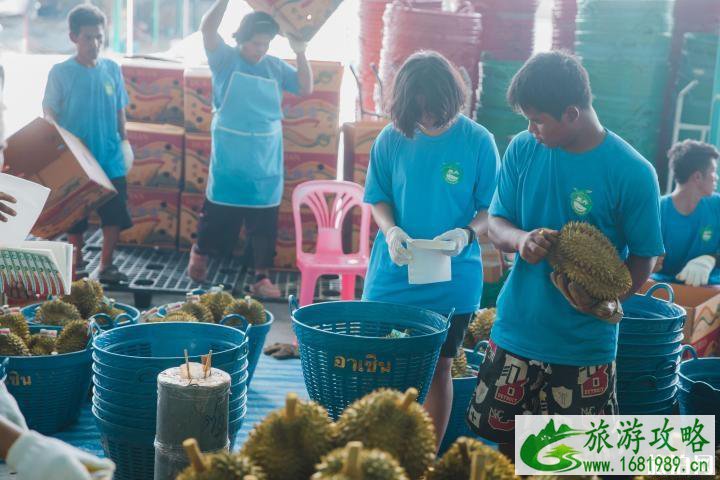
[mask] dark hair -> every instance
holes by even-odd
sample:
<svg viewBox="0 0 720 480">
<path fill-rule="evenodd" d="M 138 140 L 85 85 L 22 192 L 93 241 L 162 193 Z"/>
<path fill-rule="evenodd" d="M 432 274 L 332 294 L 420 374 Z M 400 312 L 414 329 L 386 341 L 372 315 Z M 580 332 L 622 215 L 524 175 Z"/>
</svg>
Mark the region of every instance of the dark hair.
<svg viewBox="0 0 720 480">
<path fill-rule="evenodd" d="M 279 26 L 275 20 L 268 13 L 257 11 L 246 15 L 242 20 L 238 29 L 233 35 L 237 43 L 241 44 L 249 40 L 254 36 L 258 34 L 267 34 L 274 38 L 279 32 Z"/>
<path fill-rule="evenodd" d="M 686 140 L 677 143 L 669 150 L 668 155 L 671 170 L 676 180 L 679 184 L 683 184 L 687 182 L 694 173 L 699 171 L 704 174 L 712 165 L 712 160 L 720 158 L 720 153 L 717 148 L 712 145 L 702 142 L 694 140 Z"/>
<path fill-rule="evenodd" d="M 68 21 L 70 32 L 74 34 L 80 33 L 81 28 L 85 26 L 93 26 L 100 25 L 105 27 L 106 23 L 106 18 L 103 12 L 97 7 L 91 4 L 81 4 L 71 10 L 68 16 Z"/>
<path fill-rule="evenodd" d="M 464 106 L 466 87 L 458 72 L 445 57 L 435 51 L 420 51 L 407 58 L 395 77 L 390 106 L 390 115 L 395 127 L 408 138 L 413 138 L 416 127 L 424 112 L 433 116 L 437 122 L 437 127 L 446 124 L 456 116 Z"/>
<path fill-rule="evenodd" d="M 552 115 L 555 119 L 560 120 L 566 109 L 571 106 L 575 106 L 581 109 L 586 109 L 591 106 L 592 94 L 588 75 L 586 70 L 575 56 L 562 51 L 555 51 L 533 55 L 515 75 L 512 80 L 507 93 L 507 100 L 511 107 L 517 111 L 527 108 L 532 108 L 540 112 Z"/>
</svg>

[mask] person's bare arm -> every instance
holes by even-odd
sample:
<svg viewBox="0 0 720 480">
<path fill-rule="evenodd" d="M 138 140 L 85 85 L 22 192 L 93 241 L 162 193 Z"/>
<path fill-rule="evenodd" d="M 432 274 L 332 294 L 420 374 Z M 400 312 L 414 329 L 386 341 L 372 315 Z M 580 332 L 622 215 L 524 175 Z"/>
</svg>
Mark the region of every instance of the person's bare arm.
<svg viewBox="0 0 720 480">
<path fill-rule="evenodd" d="M 638 291 L 645 283 L 653 271 L 657 258 L 658 257 L 641 257 L 633 255 L 629 255 L 626 261 L 632 280 L 632 286 L 626 295 L 619 300 L 623 301 L 630 297 Z"/>
<path fill-rule="evenodd" d="M 127 140 L 126 126 L 127 122 L 126 113 L 124 109 L 118 109 L 118 132 L 121 140 Z"/>
<path fill-rule="evenodd" d="M 8 216 L 16 216 L 16 211 L 12 208 L 5 204 L 7 203 L 16 203 L 16 199 L 10 195 L 6 193 L 0 191 L 0 222 L 8 222 Z"/>
<path fill-rule="evenodd" d="M 396 225 L 392 206 L 384 202 L 379 202 L 371 206 L 373 217 L 379 228 L 386 234 L 390 229 Z"/>
<path fill-rule="evenodd" d="M 19 438 L 23 432 L 18 426 L 8 420 L 4 417 L 0 416 L 0 457 L 4 460 L 6 459 L 9 451 L 12 446 Z"/>
<path fill-rule="evenodd" d="M 473 219 L 468 226 L 475 231 L 476 238 L 479 238 L 481 236 L 487 236 L 488 232 L 489 224 L 489 219 L 487 210 L 480 210 Z"/>
<path fill-rule="evenodd" d="M 302 52 L 297 54 L 297 71 L 299 86 L 299 96 L 307 96 L 312 94 L 314 81 L 313 74 L 311 67 L 304 52 Z"/>
<path fill-rule="evenodd" d="M 557 240 L 559 232 L 549 229 L 540 228 L 527 232 L 518 228 L 506 219 L 501 217 L 493 216 L 489 216 L 489 237 L 492 243 L 500 250 L 507 253 L 519 253 L 521 257 L 527 262 L 531 264 L 536 264 L 543 260 L 548 254 L 552 246 Z"/>
<path fill-rule="evenodd" d="M 217 49 L 220 44 L 220 37 L 218 31 L 229 2 L 229 0 L 216 0 L 212 7 L 210 9 L 203 17 L 201 21 L 200 28 L 202 35 L 205 49 L 209 51 L 213 51 Z"/>
</svg>

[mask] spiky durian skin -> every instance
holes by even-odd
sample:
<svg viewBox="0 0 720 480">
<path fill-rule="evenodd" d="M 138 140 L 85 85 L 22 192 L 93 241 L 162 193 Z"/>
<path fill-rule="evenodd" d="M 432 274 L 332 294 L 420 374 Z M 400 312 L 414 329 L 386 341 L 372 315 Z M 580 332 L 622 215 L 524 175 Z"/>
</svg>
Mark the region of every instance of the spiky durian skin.
<svg viewBox="0 0 720 480">
<path fill-rule="evenodd" d="M 195 472 L 192 466 L 187 468 L 177 476 L 176 480 L 243 480 L 246 475 L 253 475 L 259 480 L 266 480 L 267 478 L 262 469 L 253 464 L 246 456 L 223 452 L 218 454 L 208 455 L 205 458 L 209 468 L 204 472 Z"/>
<path fill-rule="evenodd" d="M 52 300 L 43 303 L 36 311 L 35 318 L 36 322 L 41 324 L 63 326 L 73 321 L 82 319 L 79 311 L 75 306 L 61 300 Z"/>
<path fill-rule="evenodd" d="M 78 310 L 82 318 L 86 319 L 95 314 L 104 296 L 102 285 L 95 280 L 87 279 L 82 279 L 72 283 L 71 288 L 71 293 L 63 297 L 62 300 L 75 306 Z"/>
<path fill-rule="evenodd" d="M 501 453 L 477 440 L 466 437 L 459 437 L 444 455 L 427 473 L 425 480 L 453 480 L 470 478 L 471 460 L 474 453 L 479 452 L 481 456 L 481 460 L 486 469 L 486 478 L 496 480 L 514 480 L 516 477 L 514 464 Z"/>
<path fill-rule="evenodd" d="M 468 327 L 468 334 L 465 338 L 465 346 L 468 348 L 474 348 L 477 343 L 483 340 L 488 340 L 490 336 L 490 332 L 494 323 L 496 316 L 496 308 L 479 309 L 473 316 L 473 318 Z"/>
<path fill-rule="evenodd" d="M 298 401 L 296 416 L 291 420 L 286 418 L 284 409 L 273 412 L 252 430 L 241 452 L 262 468 L 269 480 L 308 479 L 315 471 L 315 467 L 324 455 L 334 448 L 332 423 L 326 410 L 313 402 Z"/>
<path fill-rule="evenodd" d="M 211 311 L 213 315 L 214 322 L 218 323 L 222 320 L 224 311 L 227 307 L 234 299 L 230 294 L 224 291 L 217 292 L 210 292 L 202 295 L 200 298 L 201 303 L 205 304 Z"/>
<path fill-rule="evenodd" d="M 461 346 L 458 350 L 457 354 L 454 358 L 452 363 L 451 372 L 453 378 L 463 378 L 468 376 L 468 370 L 467 357 L 464 350 Z"/>
<path fill-rule="evenodd" d="M 383 451 L 375 449 L 365 449 L 363 448 L 360 453 L 359 461 L 363 480 L 409 480 L 404 470 L 397 461 L 390 455 Z M 319 465 L 317 465 L 317 471 L 311 478 L 311 480 L 354 480 L 350 477 L 342 473 L 344 467 L 347 462 L 349 448 L 345 447 L 333 451 L 324 457 Z"/>
<path fill-rule="evenodd" d="M 35 356 L 51 355 L 55 351 L 56 343 L 56 339 L 53 338 L 46 335 L 36 334 L 31 336 L 28 343 L 28 347 L 32 355 Z"/>
<path fill-rule="evenodd" d="M 11 313 L 0 316 L 0 327 L 9 328 L 13 333 L 19 337 L 26 343 L 30 340 L 30 332 L 26 318 L 21 313 Z"/>
<path fill-rule="evenodd" d="M 418 479 L 434 461 L 436 448 L 436 437 L 432 421 L 424 409 L 416 402 L 412 402 L 407 410 L 403 410 L 399 407 L 404 395 L 397 391 L 386 389 L 379 389 L 348 406 L 336 423 L 337 441 L 342 445 L 352 441 L 360 441 L 366 448 L 383 450 L 395 457 L 404 469 L 410 479 Z"/>
<path fill-rule="evenodd" d="M 84 320 L 77 320 L 69 323 L 64 327 L 57 339 L 56 344 L 56 351 L 60 354 L 75 352 L 87 349 L 88 342 L 90 337 L 89 326 L 88 322 Z"/>
<path fill-rule="evenodd" d="M 565 274 L 569 280 L 579 283 L 593 297 L 600 300 L 613 300 L 623 295 L 630 289 L 632 282 L 629 271 L 619 256 L 616 249 L 609 240 L 600 230 L 586 222 L 570 222 L 561 229 L 558 241 L 552 249 L 548 258 L 552 267 L 557 271 Z"/>
<path fill-rule="evenodd" d="M 246 318 L 249 323 L 253 325 L 258 325 L 266 323 L 267 320 L 264 305 L 260 302 L 247 296 L 243 299 L 236 299 L 228 305 L 224 311 L 224 316 L 235 314 L 239 314 Z M 235 326 L 236 322 L 230 321 L 225 325 Z"/>
<path fill-rule="evenodd" d="M 214 317 L 211 310 L 205 305 L 201 303 L 197 302 L 187 302 L 182 306 L 181 311 L 189 314 L 195 317 L 199 322 L 210 323 L 214 323 Z"/>
<path fill-rule="evenodd" d="M 125 313 L 125 311 L 121 309 L 115 307 L 109 303 L 101 302 L 96 309 L 92 315 L 103 314 L 107 315 L 114 320 L 118 316 Z"/>
<path fill-rule="evenodd" d="M 185 312 L 179 311 L 175 311 L 160 319 L 160 321 L 165 322 L 198 322 L 197 318 L 190 314 Z"/>
<path fill-rule="evenodd" d="M 30 352 L 27 346 L 19 336 L 11 332 L 7 334 L 0 334 L 0 355 L 7 356 L 29 356 Z"/>
</svg>

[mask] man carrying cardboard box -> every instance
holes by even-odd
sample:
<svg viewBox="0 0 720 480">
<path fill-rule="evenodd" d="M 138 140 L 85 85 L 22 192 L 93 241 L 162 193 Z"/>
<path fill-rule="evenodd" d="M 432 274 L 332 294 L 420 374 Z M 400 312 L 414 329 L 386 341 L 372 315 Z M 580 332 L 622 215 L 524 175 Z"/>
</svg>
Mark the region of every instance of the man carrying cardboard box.
<svg viewBox="0 0 720 480">
<path fill-rule="evenodd" d="M 113 265 L 113 255 L 121 231 L 133 225 L 127 206 L 127 192 L 126 175 L 133 161 L 133 154 L 125 132 L 125 109 L 128 99 L 119 65 L 112 60 L 100 57 L 101 49 L 104 42 L 106 19 L 103 13 L 95 6 L 84 4 L 72 9 L 68 18 L 71 41 L 76 45 L 76 55 L 54 66 L 50 72 L 43 102 L 43 109 L 46 119 L 59 125 L 77 136 L 89 149 L 112 182 L 118 194 L 98 209 L 102 224 L 103 241 L 99 280 L 105 283 L 127 282 L 128 278 Z M 74 267 L 78 270 L 85 266 L 82 257 L 83 235 L 88 225 L 87 220 L 82 220 L 68 231 L 68 239 L 75 247 Z"/>
</svg>

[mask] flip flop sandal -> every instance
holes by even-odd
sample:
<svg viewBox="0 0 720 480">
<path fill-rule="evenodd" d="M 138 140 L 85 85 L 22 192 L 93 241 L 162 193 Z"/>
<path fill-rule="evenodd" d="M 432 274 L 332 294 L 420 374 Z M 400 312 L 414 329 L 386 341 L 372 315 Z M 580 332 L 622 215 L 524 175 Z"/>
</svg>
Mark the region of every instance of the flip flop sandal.
<svg viewBox="0 0 720 480">
<path fill-rule="evenodd" d="M 272 357 L 279 360 L 300 358 L 299 351 L 297 346 L 292 344 L 282 344 L 279 350 L 272 354 Z"/>
</svg>

